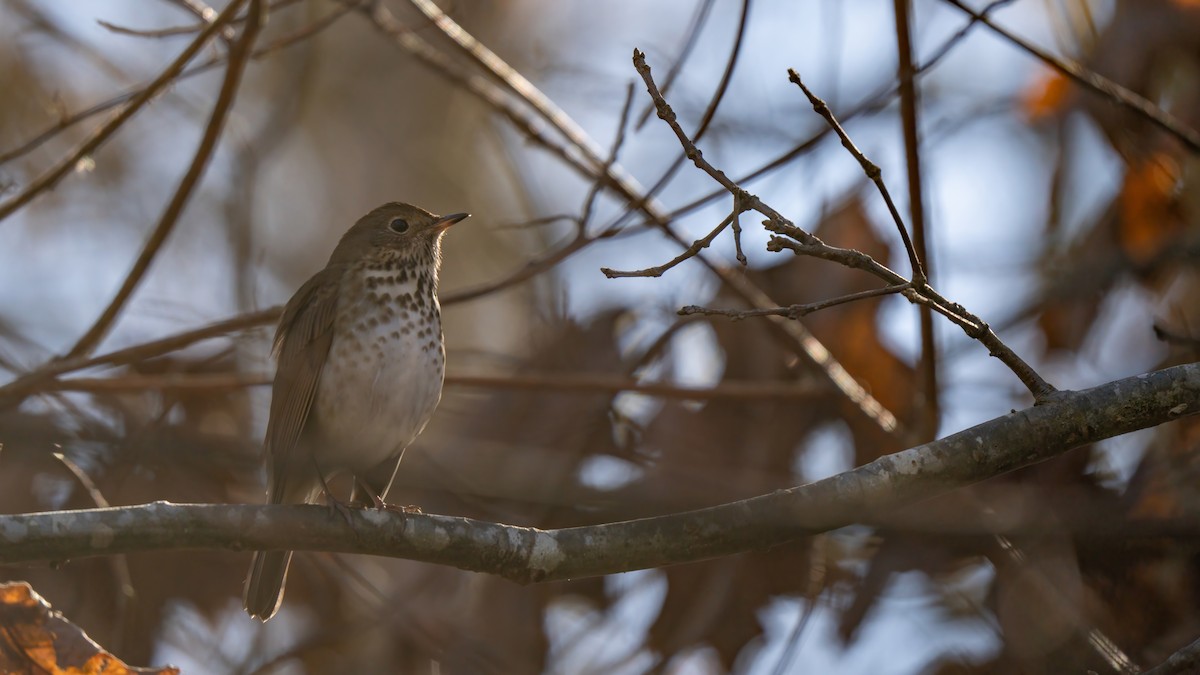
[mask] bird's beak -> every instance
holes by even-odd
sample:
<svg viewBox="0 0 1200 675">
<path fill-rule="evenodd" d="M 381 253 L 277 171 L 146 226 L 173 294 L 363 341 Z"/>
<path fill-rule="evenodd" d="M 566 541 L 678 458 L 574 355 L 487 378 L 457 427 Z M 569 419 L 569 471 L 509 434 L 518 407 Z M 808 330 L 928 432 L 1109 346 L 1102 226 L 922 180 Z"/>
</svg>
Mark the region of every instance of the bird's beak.
<svg viewBox="0 0 1200 675">
<path fill-rule="evenodd" d="M 434 229 L 439 232 L 444 231 L 454 224 L 455 224 L 471 216 L 467 213 L 456 213 L 438 218 L 434 223 Z"/>
</svg>

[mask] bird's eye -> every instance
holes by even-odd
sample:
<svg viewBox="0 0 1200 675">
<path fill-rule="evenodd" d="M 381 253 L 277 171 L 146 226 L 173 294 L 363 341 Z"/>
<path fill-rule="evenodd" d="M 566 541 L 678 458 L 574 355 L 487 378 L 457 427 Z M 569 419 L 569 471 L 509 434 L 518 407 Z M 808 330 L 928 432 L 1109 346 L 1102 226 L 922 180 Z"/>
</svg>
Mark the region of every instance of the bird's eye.
<svg viewBox="0 0 1200 675">
<path fill-rule="evenodd" d="M 409 224 L 404 218 L 396 218 L 391 220 L 388 228 L 394 232 L 403 234 L 409 230 Z"/>
</svg>

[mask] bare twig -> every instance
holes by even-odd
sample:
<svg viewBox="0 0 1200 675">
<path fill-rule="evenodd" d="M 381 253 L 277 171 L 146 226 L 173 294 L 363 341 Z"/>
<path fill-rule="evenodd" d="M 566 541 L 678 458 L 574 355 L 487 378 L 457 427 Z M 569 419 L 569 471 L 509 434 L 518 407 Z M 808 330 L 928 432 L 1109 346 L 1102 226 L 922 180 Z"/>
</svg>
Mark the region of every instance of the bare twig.
<svg viewBox="0 0 1200 675">
<path fill-rule="evenodd" d="M 173 0 L 173 4 L 177 5 L 203 21 L 207 22 L 211 22 L 215 12 L 212 7 L 199 0 Z M 227 44 L 231 46 L 235 37 L 235 33 L 232 27 L 226 27 L 220 34 L 221 38 Z"/>
<path fill-rule="evenodd" d="M 246 21 L 241 35 L 232 46 L 224 80 L 213 107 L 212 113 L 192 162 L 121 287 L 96 322 L 78 341 L 67 354 L 67 358 L 77 357 L 91 352 L 99 341 L 105 336 L 134 290 L 140 283 L 151 263 L 177 222 L 214 153 L 226 119 L 234 100 L 254 42 L 260 30 L 262 15 L 262 0 L 250 0 Z"/>
<path fill-rule="evenodd" d="M 1140 95 L 1112 81 L 1074 61 L 1056 57 L 998 26 L 987 17 L 968 7 L 959 0 L 943 0 L 970 16 L 1010 42 L 1070 79 L 1128 109 L 1142 116 L 1181 142 L 1193 152 L 1200 152 L 1200 134 L 1169 113 Z"/>
<path fill-rule="evenodd" d="M 686 33 L 687 37 L 677 56 L 668 69 L 662 83 L 661 88 L 664 94 L 670 90 L 682 68 L 694 48 L 699 42 L 699 37 L 711 13 L 716 0 L 701 0 L 691 20 L 690 25 Z M 640 131 L 654 111 L 652 104 L 645 108 L 638 118 L 635 128 Z"/>
<path fill-rule="evenodd" d="M 818 238 L 796 226 L 771 207 L 733 182 L 726 174 L 709 163 L 680 126 L 673 111 L 656 87 L 644 54 L 634 49 L 634 63 L 655 103 L 659 115 L 673 131 L 693 163 L 729 191 L 738 201 L 769 218 L 763 224 L 766 229 L 784 236 L 771 237 L 767 250 L 778 251 L 788 248 L 799 255 L 807 255 L 837 262 L 845 266 L 864 270 L 886 282 L 890 286 L 911 282 L 862 252 L 827 245 Z M 1042 401 L 1056 391 L 1013 351 L 1002 342 L 986 324 L 956 303 L 951 303 L 922 281 L 920 289 L 915 285 L 904 295 L 911 302 L 925 304 L 958 325 L 970 336 L 988 347 L 989 353 L 1005 363 L 1031 392 L 1036 401 Z M 892 211 L 903 233 L 904 228 L 893 206 Z M 853 147 L 843 132 L 843 144 Z M 855 157 L 863 157 L 854 148 Z M 914 276 L 920 268 L 919 263 L 914 270 Z M 887 193 L 881 181 L 882 192 Z"/>
<path fill-rule="evenodd" d="M 825 120 L 838 136 L 844 148 L 857 160 L 867 177 L 873 182 L 884 201 L 895 224 L 908 256 L 913 275 L 912 280 L 915 288 L 920 289 L 927 281 L 922 263 L 915 250 L 902 218 L 882 178 L 882 171 L 857 148 L 824 101 L 812 93 L 804 84 L 796 70 L 788 69 L 789 80 L 800 87 L 815 111 Z"/>
<path fill-rule="evenodd" d="M 192 34 L 202 30 L 208 23 L 188 26 L 179 26 L 156 29 L 137 29 L 125 27 L 102 20 L 97 20 L 96 23 L 107 30 L 116 34 L 135 37 L 156 39 L 161 38 Z M 227 29 L 222 35 L 234 36 L 232 29 Z"/>
<path fill-rule="evenodd" d="M 732 222 L 732 230 L 735 252 L 735 257 L 742 266 L 748 265 L 748 261 L 742 249 L 741 236 L 742 229 L 740 222 L 740 216 L 743 210 L 735 195 L 735 203 Z"/>
<path fill-rule="evenodd" d="M 667 271 L 681 263 L 696 256 L 702 250 L 708 247 L 717 236 L 736 219 L 736 210 L 724 218 L 716 227 L 703 237 L 694 241 L 691 245 L 673 259 L 661 265 L 638 270 L 625 271 L 602 267 L 601 272 L 608 278 L 650 277 L 657 278 Z"/>
<path fill-rule="evenodd" d="M 680 308 L 677 313 L 683 316 L 696 315 L 721 316 L 736 320 L 768 316 L 777 316 L 795 320 L 817 311 L 839 305 L 866 299 L 905 292 L 913 289 L 910 282 L 896 285 L 867 290 L 813 303 L 791 305 L 786 307 L 742 310 L 717 309 L 707 308 L 691 305 Z"/>
<path fill-rule="evenodd" d="M 39 194 L 51 188 L 76 167 L 80 160 L 92 154 L 156 95 L 171 82 L 217 31 L 234 17 L 246 0 L 233 0 L 217 18 L 189 44 L 180 55 L 131 101 L 75 150 L 54 167 L 35 179 L 14 197 L 0 205 L 0 222 L 32 200 Z"/>
</svg>

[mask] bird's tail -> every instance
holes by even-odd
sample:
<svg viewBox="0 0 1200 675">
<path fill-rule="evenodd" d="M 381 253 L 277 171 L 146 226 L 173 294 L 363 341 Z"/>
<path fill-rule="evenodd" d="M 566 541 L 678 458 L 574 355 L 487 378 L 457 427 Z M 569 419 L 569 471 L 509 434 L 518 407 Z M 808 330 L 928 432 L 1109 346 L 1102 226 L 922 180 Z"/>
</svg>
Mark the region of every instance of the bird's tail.
<svg viewBox="0 0 1200 675">
<path fill-rule="evenodd" d="M 275 614 L 282 600 L 285 580 L 292 555 L 292 551 L 260 551 L 255 553 L 245 588 L 244 601 L 244 608 L 250 616 L 265 622 Z"/>
</svg>

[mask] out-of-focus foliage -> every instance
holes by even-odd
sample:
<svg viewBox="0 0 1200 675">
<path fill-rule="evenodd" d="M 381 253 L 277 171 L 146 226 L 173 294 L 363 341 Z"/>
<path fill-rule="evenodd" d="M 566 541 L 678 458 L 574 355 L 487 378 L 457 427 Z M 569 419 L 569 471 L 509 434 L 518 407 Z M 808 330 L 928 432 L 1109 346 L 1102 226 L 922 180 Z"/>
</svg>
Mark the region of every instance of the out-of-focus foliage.
<svg viewBox="0 0 1200 675">
<path fill-rule="evenodd" d="M 519 587 L 498 579 L 404 561 L 324 554 L 297 554 L 281 615 L 263 627 L 242 615 L 239 600 L 248 554 L 186 551 L 73 561 L 51 568 L 6 568 L 113 653 L 131 664 L 183 659 L 196 672 L 664 672 L 687 664 L 701 672 L 810 672 L 824 663 L 874 673 L 898 647 L 882 635 L 918 621 L 888 595 L 918 577 L 927 639 L 902 644 L 913 671 L 951 673 L 1111 672 L 1120 655 L 1149 667 L 1200 634 L 1196 539 L 1198 423 L 1184 420 L 1121 443 L 1104 444 L 834 533 L 745 555 L 622 577 Z M 693 260 L 657 279 L 605 281 L 595 268 L 660 264 L 679 252 L 634 215 L 621 232 L 498 292 L 446 306 L 451 383 L 433 424 L 409 451 L 390 499 L 431 511 L 541 527 L 583 525 L 704 507 L 791 487 L 920 441 L 884 430 L 838 393 L 792 340 L 766 322 L 676 318 L 678 305 L 742 306 Z M 101 352 L 280 302 L 320 265 L 351 218 L 382 201 L 402 198 L 441 212 L 471 210 L 476 216 L 447 237 L 443 295 L 500 279 L 561 246 L 570 227 L 539 220 L 565 212 L 578 219 L 594 179 L 571 169 L 529 129 L 557 139 L 543 118 L 524 128 L 463 87 L 455 72 L 496 83 L 405 1 L 380 3 L 450 65 L 430 70 L 356 8 L 316 0 L 275 3 L 260 49 L 299 35 L 252 62 L 231 122 L 201 189 Z M 1075 387 L 1198 356 L 1197 180 L 1193 154 L 1140 117 L 1036 65 L 1006 76 L 1013 83 L 976 102 L 986 55 L 1012 51 L 977 25 L 920 84 L 934 284 L 994 324 L 1049 380 Z M 263 388 L 229 387 L 239 374 L 269 374 L 266 331 L 246 331 L 153 359 L 85 374 L 113 379 L 161 375 L 174 386 L 37 395 L 0 412 L 0 511 L 14 513 L 148 502 L 256 502 L 262 499 L 259 443 L 267 407 Z M 823 130 L 776 62 L 828 76 L 819 86 L 839 115 L 895 79 L 891 27 L 875 25 L 892 3 L 753 3 L 731 88 L 701 146 L 735 178 L 796 147 L 802 150 L 749 189 L 825 240 L 904 268 L 894 229 L 837 142 L 805 144 Z M 176 84 L 58 187 L 0 224 L 0 363 L 6 381 L 69 348 L 112 295 L 194 151 L 220 76 L 212 73 Z M 605 146 L 618 126 L 631 46 L 643 47 L 664 74 L 698 24 L 697 45 L 667 95 L 692 130 L 725 68 L 739 6 L 688 2 L 613 7 L 525 1 L 446 4 L 452 17 L 549 95 Z M 0 85 L 16 95 L 0 97 L 0 158 L 70 114 L 151 78 L 190 37 L 134 37 L 96 27 L 95 18 L 146 30 L 198 21 L 172 3 L 132 2 L 121 8 L 0 1 Z M 996 21 L 1036 31 L 1056 49 L 1199 127 L 1200 8 L 1182 0 L 1054 1 L 999 10 Z M 815 339 L 908 430 L 924 415 L 910 306 L 877 298 L 824 310 L 801 320 Z M 939 331 L 941 434 L 1027 404 L 1010 374 L 995 371 L 980 347 L 949 328 Z M 763 252 L 763 232 L 745 215 L 746 278 L 780 304 L 813 302 L 875 287 L 873 279 L 824 261 Z M 887 94 L 845 126 L 883 167 L 893 195 L 905 193 L 895 98 Z M 653 117 L 638 133 L 632 120 L 618 160 L 643 183 L 651 186 L 680 150 Z M 526 375 L 631 378 L 712 390 L 670 397 L 523 385 Z M 0 165 L 6 199 L 83 138 L 96 117 Z M 914 2 L 919 62 L 967 20 L 938 0 Z M 659 197 L 668 213 L 716 189 L 687 165 Z M 704 236 L 728 210 L 729 195 L 672 219 L 686 240 Z M 812 54 L 770 36 L 815 27 L 830 41 Z M 597 201 L 589 233 L 620 216 L 624 202 L 607 191 Z M 453 375 L 485 373 L 511 380 L 507 386 L 455 387 Z M 728 233 L 705 252 L 716 264 L 735 265 Z M 1156 518 L 1162 531 L 1130 531 L 1133 518 Z M 997 174 L 1012 180 L 965 190 L 966 182 Z M 1013 211 L 982 214 L 978 194 Z"/>
</svg>

